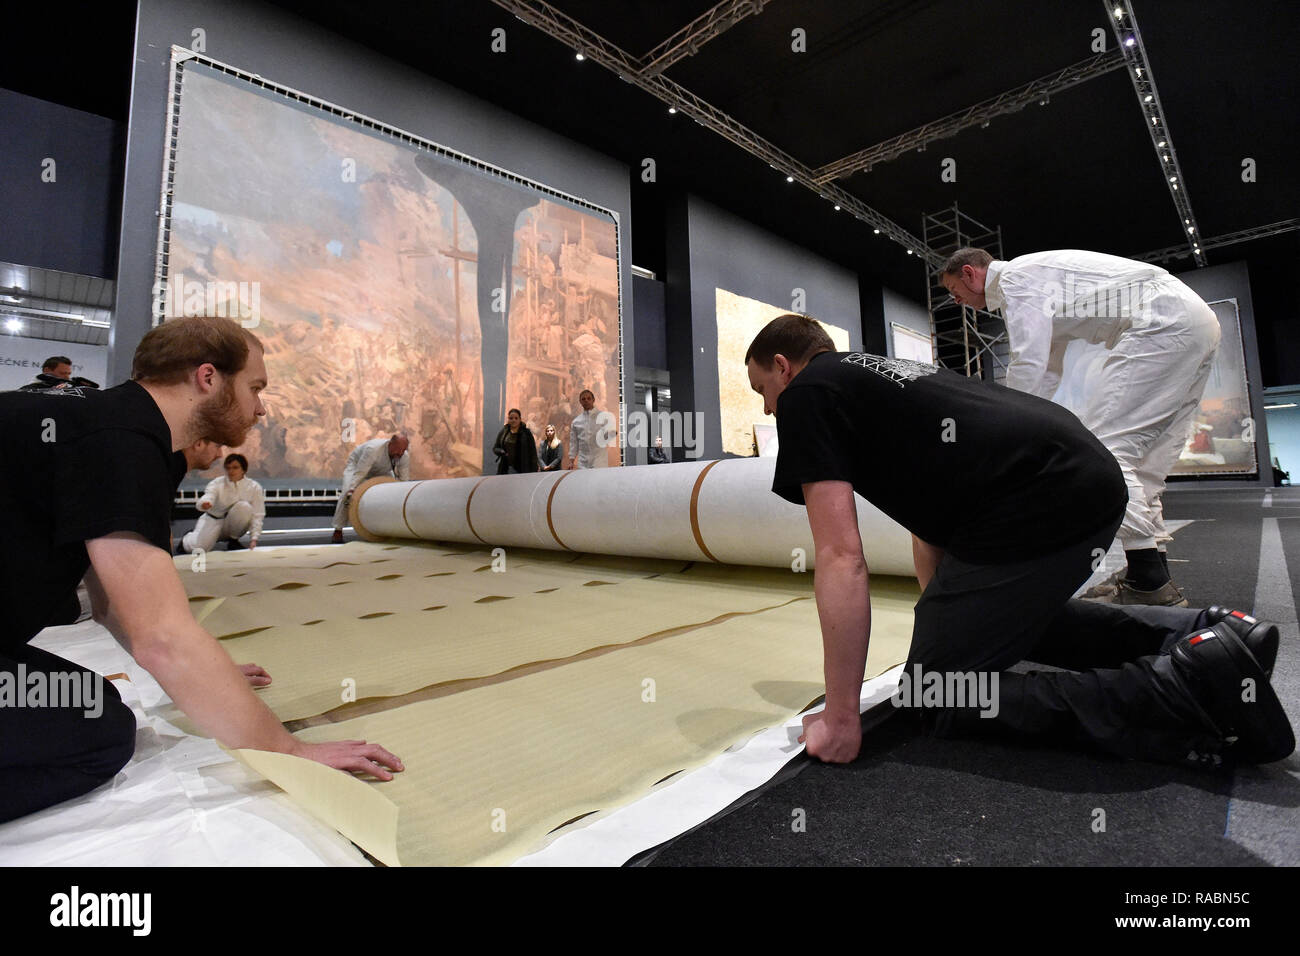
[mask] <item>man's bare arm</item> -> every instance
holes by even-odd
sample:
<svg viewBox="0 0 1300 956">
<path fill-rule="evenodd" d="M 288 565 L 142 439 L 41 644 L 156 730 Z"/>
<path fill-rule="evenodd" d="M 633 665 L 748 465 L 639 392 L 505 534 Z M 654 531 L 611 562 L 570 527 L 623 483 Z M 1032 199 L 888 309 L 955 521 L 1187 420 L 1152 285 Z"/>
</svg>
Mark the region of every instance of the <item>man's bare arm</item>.
<svg viewBox="0 0 1300 956">
<path fill-rule="evenodd" d="M 841 480 L 803 484 L 804 497 L 814 541 L 816 559 L 815 590 L 823 640 L 826 705 L 816 732 L 806 718 L 805 725 L 809 753 L 829 762 L 849 762 L 856 757 L 861 741 L 859 703 L 869 642 L 870 612 L 868 577 L 858 526 L 852 485 Z"/>
<path fill-rule="evenodd" d="M 282 752 L 313 759 L 340 769 L 367 772 L 383 780 L 393 779 L 387 768 L 402 770 L 401 761 L 379 746 L 356 742 L 307 744 L 288 733 L 272 712 L 255 697 L 246 679 L 215 639 L 194 620 L 182 585 L 168 554 L 133 533 L 117 533 L 86 542 L 93 570 L 88 579 L 96 620 L 102 622 L 202 731 L 228 746 Z"/>
</svg>

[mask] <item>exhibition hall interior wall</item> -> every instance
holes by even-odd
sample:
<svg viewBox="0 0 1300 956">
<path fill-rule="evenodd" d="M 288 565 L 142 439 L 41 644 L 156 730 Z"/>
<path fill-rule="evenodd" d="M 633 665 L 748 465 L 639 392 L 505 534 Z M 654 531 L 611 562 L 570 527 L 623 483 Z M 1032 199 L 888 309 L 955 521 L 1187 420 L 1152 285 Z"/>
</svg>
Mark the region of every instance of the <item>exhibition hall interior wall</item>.
<svg viewBox="0 0 1300 956">
<path fill-rule="evenodd" d="M 881 289 L 884 334 L 888 357 L 896 357 L 892 325 L 897 324 L 927 337 L 931 335 L 929 312 L 921 305 L 889 289 Z"/>
<path fill-rule="evenodd" d="M 6 132 L 0 139 L 0 168 L 7 173 L 0 180 L 0 208 L 3 212 L 3 226 L 0 230 L 0 261 L 110 279 L 115 272 L 118 220 L 122 185 L 119 156 L 121 129 L 113 120 L 0 88 L 0 128 Z"/>
<path fill-rule="evenodd" d="M 635 364 L 629 231 L 629 173 L 626 166 L 545 130 L 275 8 L 244 2 L 141 0 L 137 25 L 136 57 L 126 149 L 126 166 L 115 321 L 110 346 L 109 379 L 116 382 L 127 376 L 134 347 L 151 325 L 158 226 L 156 215 L 164 165 L 164 144 L 172 45 L 193 47 L 196 30 L 201 30 L 205 56 L 482 161 L 611 211 L 618 219 L 619 284 L 622 294 L 623 395 L 629 394 Z"/>
<path fill-rule="evenodd" d="M 1267 470 L 1269 463 L 1276 459 L 1281 470 L 1291 475 L 1290 483 L 1300 485 L 1300 386 L 1282 386 L 1268 389 L 1265 394 L 1266 403 L 1275 407 L 1266 412 L 1268 431 L 1268 457 L 1260 464 Z"/>
<path fill-rule="evenodd" d="M 863 348 L 858 276 L 693 196 L 687 196 L 670 210 L 666 287 L 668 359 L 672 382 L 674 410 L 695 409 L 704 415 L 700 458 L 709 459 L 724 457 L 721 427 L 718 352 L 718 290 L 786 311 L 804 312 L 828 324 L 847 330 L 849 350 Z M 737 363 L 734 381 L 748 388 L 745 368 Z M 761 400 L 753 394 L 755 422 L 763 420 Z"/>
</svg>

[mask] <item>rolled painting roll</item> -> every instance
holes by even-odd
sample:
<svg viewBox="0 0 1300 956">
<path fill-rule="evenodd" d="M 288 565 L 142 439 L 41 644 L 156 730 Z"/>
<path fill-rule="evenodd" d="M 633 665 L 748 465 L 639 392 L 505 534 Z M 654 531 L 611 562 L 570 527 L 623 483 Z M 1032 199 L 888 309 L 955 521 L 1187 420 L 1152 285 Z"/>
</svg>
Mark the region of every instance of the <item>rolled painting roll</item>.
<svg viewBox="0 0 1300 956">
<path fill-rule="evenodd" d="M 703 462 L 405 482 L 375 481 L 362 485 L 352 497 L 353 528 L 365 539 L 404 538 L 775 567 L 816 564 L 805 508 L 788 503 L 771 491 L 775 465 L 774 458 L 738 458 Z M 910 533 L 861 497 L 855 495 L 859 528 L 870 572 L 914 576 Z"/>
</svg>

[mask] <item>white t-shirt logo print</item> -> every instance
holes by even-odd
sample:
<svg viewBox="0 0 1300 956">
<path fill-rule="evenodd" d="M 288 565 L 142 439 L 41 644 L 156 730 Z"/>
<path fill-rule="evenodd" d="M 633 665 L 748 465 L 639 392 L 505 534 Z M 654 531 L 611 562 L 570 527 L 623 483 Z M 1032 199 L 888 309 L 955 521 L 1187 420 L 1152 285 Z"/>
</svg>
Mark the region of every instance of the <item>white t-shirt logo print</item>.
<svg viewBox="0 0 1300 956">
<path fill-rule="evenodd" d="M 856 365 L 873 372 L 893 382 L 902 388 L 906 381 L 912 381 L 924 376 L 935 374 L 938 370 L 936 366 L 903 359 L 894 359 L 863 353 L 849 353 L 842 359 L 843 363 Z"/>
</svg>

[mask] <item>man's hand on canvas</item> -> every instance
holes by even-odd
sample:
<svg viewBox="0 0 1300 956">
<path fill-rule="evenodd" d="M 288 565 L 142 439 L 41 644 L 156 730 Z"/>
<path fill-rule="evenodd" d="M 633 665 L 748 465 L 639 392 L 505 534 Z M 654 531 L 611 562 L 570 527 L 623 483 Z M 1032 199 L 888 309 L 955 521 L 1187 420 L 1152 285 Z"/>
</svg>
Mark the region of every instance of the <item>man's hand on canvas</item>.
<svg viewBox="0 0 1300 956">
<path fill-rule="evenodd" d="M 804 732 L 797 740 L 806 744 L 807 754 L 827 763 L 849 763 L 856 759 L 860 749 L 862 737 L 860 720 L 858 716 L 840 718 L 829 715 L 825 711 L 804 716 L 803 721 Z"/>
</svg>

